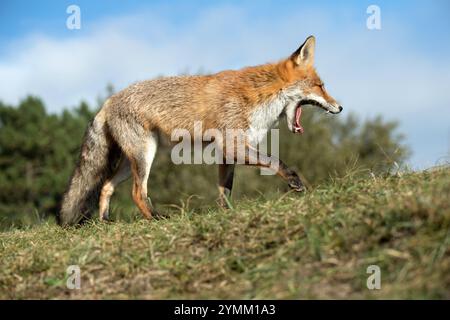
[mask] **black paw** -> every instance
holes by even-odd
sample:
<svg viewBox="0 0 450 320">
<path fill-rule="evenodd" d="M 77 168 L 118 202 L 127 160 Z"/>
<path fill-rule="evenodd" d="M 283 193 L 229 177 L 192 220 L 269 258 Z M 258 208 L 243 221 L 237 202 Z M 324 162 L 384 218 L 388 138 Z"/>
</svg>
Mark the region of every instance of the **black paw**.
<svg viewBox="0 0 450 320">
<path fill-rule="evenodd" d="M 298 177 L 294 177 L 290 179 L 289 178 L 288 184 L 291 189 L 297 192 L 305 192 L 306 190 L 306 188 Z"/>
</svg>

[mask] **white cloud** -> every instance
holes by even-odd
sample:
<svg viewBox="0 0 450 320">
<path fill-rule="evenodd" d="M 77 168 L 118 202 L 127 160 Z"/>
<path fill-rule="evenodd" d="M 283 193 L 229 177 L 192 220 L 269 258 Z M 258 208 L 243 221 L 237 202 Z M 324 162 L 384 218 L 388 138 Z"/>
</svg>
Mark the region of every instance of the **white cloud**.
<svg viewBox="0 0 450 320">
<path fill-rule="evenodd" d="M 74 31 L 62 39 L 40 34 L 33 34 L 11 45 L 7 54 L 0 58 L 0 76 L 8 81 L 0 87 L 0 97 L 4 102 L 17 103 L 19 99 L 30 93 L 42 97 L 51 111 L 58 111 L 65 107 L 77 105 L 82 98 L 92 103 L 110 81 L 118 90 L 135 81 L 149 78 L 162 74 L 176 74 L 187 70 L 194 72 L 201 68 L 208 71 L 213 71 L 276 60 L 291 53 L 309 34 L 317 35 L 317 67 L 329 89 L 330 93 L 341 101 L 347 111 L 354 111 L 363 116 L 370 116 L 381 113 L 388 119 L 399 119 L 407 135 L 416 139 L 409 139 L 415 150 L 414 166 L 422 166 L 448 152 L 448 135 L 450 118 L 450 93 L 447 87 L 450 82 L 450 61 L 433 61 L 411 44 L 402 41 L 405 30 L 391 22 L 389 30 L 373 31 L 365 30 L 365 20 L 361 19 L 361 26 L 343 22 L 338 26 L 334 17 L 315 11 L 305 11 L 269 20 L 252 16 L 250 12 L 231 6 L 223 6 L 201 12 L 195 20 L 179 24 L 165 20 L 152 13 L 145 12 L 130 16 L 111 18 L 92 25 L 81 24 L 83 28 L 90 28 L 81 35 Z"/>
</svg>

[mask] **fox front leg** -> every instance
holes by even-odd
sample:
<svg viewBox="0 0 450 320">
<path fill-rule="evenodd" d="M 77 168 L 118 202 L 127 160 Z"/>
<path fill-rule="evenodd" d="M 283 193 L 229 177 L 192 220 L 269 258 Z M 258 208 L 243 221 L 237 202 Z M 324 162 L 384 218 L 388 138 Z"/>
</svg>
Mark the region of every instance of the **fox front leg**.
<svg viewBox="0 0 450 320">
<path fill-rule="evenodd" d="M 290 188 L 295 191 L 299 192 L 303 192 L 307 190 L 306 189 L 303 183 L 296 172 L 286 167 L 284 174 L 287 178 L 286 179 Z"/>
<path fill-rule="evenodd" d="M 302 192 L 307 191 L 303 183 L 296 172 L 288 167 L 283 161 L 279 159 L 274 156 L 269 156 L 263 153 L 256 150 L 248 145 L 245 160 L 245 164 L 250 165 L 267 168 L 275 171 L 277 175 L 286 181 L 291 189 L 298 192 Z"/>
<path fill-rule="evenodd" d="M 229 209 L 229 203 L 226 201 L 230 198 L 233 184 L 234 174 L 234 170 L 235 164 L 219 164 L 219 185 L 218 183 L 219 189 L 219 204 L 221 207 Z"/>
</svg>

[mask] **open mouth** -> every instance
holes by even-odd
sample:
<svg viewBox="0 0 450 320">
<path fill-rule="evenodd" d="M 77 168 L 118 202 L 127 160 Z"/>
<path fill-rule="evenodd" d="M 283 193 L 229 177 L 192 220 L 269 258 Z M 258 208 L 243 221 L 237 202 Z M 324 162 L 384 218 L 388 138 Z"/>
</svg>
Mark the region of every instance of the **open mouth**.
<svg viewBox="0 0 450 320">
<path fill-rule="evenodd" d="M 303 134 L 304 132 L 304 130 L 300 122 L 300 120 L 302 112 L 302 107 L 301 103 L 299 103 L 296 108 L 295 113 L 295 119 L 293 127 L 294 131 L 294 133 L 298 133 Z"/>
<path fill-rule="evenodd" d="M 311 105 L 316 106 L 324 110 L 328 113 L 336 114 L 340 112 L 342 109 L 337 112 L 334 112 L 328 109 L 318 102 L 314 100 L 309 99 L 307 100 L 303 100 L 299 102 L 296 108 L 295 112 L 295 116 L 293 126 L 293 132 L 302 134 L 304 133 L 304 129 L 301 124 L 300 122 L 302 111 L 302 106 Z"/>
</svg>

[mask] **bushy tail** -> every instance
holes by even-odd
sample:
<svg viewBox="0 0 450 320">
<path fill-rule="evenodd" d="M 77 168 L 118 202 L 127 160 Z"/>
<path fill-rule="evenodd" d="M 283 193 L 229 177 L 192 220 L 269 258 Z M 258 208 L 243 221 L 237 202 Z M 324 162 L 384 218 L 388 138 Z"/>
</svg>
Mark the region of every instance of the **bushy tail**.
<svg viewBox="0 0 450 320">
<path fill-rule="evenodd" d="M 70 180 L 66 193 L 64 194 L 58 219 L 60 226 L 68 226 L 78 224 L 92 216 L 92 212 L 96 207 L 99 198 L 100 190 L 106 178 L 112 174 L 112 169 L 120 154 L 117 147 L 109 133 L 103 112 L 101 110 L 88 127 L 84 137 L 79 160 Z"/>
</svg>

